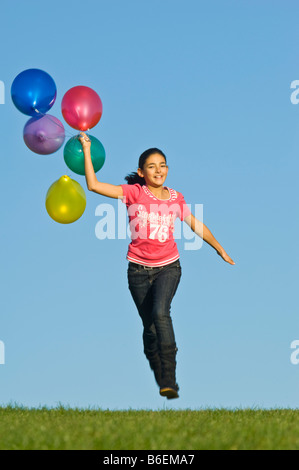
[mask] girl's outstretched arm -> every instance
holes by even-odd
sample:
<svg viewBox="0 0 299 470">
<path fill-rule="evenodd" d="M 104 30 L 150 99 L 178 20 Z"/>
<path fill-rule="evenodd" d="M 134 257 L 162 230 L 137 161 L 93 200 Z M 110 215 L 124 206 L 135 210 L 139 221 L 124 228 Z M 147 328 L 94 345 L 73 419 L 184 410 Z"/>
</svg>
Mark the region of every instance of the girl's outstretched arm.
<svg viewBox="0 0 299 470">
<path fill-rule="evenodd" d="M 123 196 L 123 191 L 121 186 L 114 185 L 106 183 L 99 182 L 94 171 L 93 165 L 92 163 L 90 149 L 91 145 L 91 141 L 85 133 L 81 132 L 79 139 L 82 145 L 84 155 L 85 167 L 85 175 L 87 186 L 89 190 L 111 198 L 118 198 Z"/>
<path fill-rule="evenodd" d="M 192 214 L 184 218 L 184 223 L 185 221 L 195 233 L 216 250 L 217 254 L 223 258 L 227 262 L 232 265 L 236 264 L 229 256 L 215 238 L 208 228 L 201 222 Z"/>
</svg>

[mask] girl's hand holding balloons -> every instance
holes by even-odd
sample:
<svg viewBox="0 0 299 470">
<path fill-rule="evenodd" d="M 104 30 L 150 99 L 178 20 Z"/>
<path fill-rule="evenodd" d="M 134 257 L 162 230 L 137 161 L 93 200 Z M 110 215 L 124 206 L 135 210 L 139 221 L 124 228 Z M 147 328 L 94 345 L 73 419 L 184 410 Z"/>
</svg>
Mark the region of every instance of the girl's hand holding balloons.
<svg viewBox="0 0 299 470">
<path fill-rule="evenodd" d="M 81 132 L 78 138 L 79 138 L 80 141 L 82 145 L 83 149 L 83 150 L 88 149 L 90 149 L 91 145 L 91 141 L 89 137 L 83 132 Z"/>
</svg>

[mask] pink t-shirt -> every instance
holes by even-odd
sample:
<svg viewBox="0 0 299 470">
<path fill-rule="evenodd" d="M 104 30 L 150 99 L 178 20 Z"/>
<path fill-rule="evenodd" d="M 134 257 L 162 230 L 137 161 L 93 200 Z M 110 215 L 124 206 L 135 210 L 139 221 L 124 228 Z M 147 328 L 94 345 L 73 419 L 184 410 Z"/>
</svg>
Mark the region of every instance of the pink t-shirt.
<svg viewBox="0 0 299 470">
<path fill-rule="evenodd" d="M 128 249 L 127 258 L 131 262 L 153 267 L 158 266 L 163 266 L 171 263 L 179 258 L 178 248 L 173 236 L 175 220 L 178 216 L 182 222 L 191 212 L 186 204 L 183 195 L 170 188 L 166 187 L 169 192 L 169 199 L 159 199 L 153 195 L 146 185 L 135 184 L 133 185 L 123 184 L 123 202 L 127 205 L 131 235 L 131 242 Z"/>
</svg>

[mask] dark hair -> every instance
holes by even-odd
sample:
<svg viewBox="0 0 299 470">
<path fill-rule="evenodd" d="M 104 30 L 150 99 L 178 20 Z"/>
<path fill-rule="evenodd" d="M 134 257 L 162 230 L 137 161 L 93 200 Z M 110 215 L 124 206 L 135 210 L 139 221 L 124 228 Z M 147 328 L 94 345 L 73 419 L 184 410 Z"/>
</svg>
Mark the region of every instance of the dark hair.
<svg viewBox="0 0 299 470">
<path fill-rule="evenodd" d="M 156 148 L 150 148 L 142 153 L 139 158 L 138 167 L 142 170 L 148 157 L 155 153 L 159 154 L 164 157 L 166 163 L 166 157 L 164 153 L 160 150 Z M 139 176 L 137 172 L 135 172 L 128 174 L 124 179 L 126 180 L 129 185 L 136 184 L 145 185 L 146 183 L 144 178 Z"/>
</svg>

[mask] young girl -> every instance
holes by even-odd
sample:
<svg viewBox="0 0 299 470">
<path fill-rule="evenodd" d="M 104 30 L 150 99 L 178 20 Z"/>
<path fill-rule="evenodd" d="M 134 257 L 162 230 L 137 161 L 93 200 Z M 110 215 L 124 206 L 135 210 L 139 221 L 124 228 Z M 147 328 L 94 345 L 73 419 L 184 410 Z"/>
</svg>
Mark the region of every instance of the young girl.
<svg viewBox="0 0 299 470">
<path fill-rule="evenodd" d="M 182 194 L 164 185 L 168 172 L 166 157 L 162 151 L 155 148 L 149 149 L 140 156 L 137 173 L 132 173 L 125 178 L 128 184 L 114 185 L 98 181 L 92 164 L 90 151 L 91 141 L 85 133 L 81 133 L 79 138 L 83 148 L 85 163 L 85 174 L 88 189 L 105 196 L 112 198 L 121 198 L 127 207 L 132 239 L 127 252 L 129 289 L 143 323 L 143 337 L 144 353 L 154 374 L 161 395 L 169 399 L 178 397 L 179 386 L 176 382 L 176 359 L 177 347 L 170 313 L 171 303 L 181 278 L 181 269 L 178 250 L 173 235 L 175 218 L 178 217 L 189 225 L 194 232 L 215 249 L 222 258 L 231 265 L 235 264 L 204 224 L 194 217 L 186 204 Z"/>
</svg>

